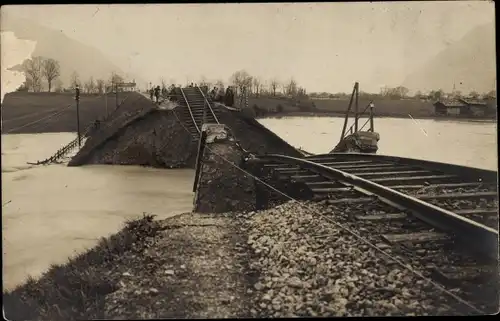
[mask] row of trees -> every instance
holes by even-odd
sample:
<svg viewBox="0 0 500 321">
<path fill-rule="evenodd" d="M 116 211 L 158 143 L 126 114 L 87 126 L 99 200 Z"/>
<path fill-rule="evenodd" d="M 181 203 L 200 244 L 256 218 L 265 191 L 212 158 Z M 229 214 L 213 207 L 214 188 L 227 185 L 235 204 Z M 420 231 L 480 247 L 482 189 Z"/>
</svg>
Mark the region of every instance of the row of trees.
<svg viewBox="0 0 500 321">
<path fill-rule="evenodd" d="M 35 92 L 43 91 L 45 82 L 49 92 L 53 89 L 58 92 L 70 91 L 78 85 L 85 94 L 97 93 L 101 94 L 112 89 L 116 83 L 120 83 L 125 80 L 117 73 L 113 72 L 108 80 L 90 78 L 82 82 L 76 70 L 71 74 L 69 87 L 65 89 L 60 78 L 61 70 L 59 62 L 53 59 L 40 56 L 25 60 L 21 67 L 26 77 L 25 83 L 17 90 L 27 90 Z M 251 96 L 283 96 L 293 98 L 309 97 L 314 98 L 337 98 L 341 99 L 349 97 L 351 93 L 341 93 L 313 92 L 308 95 L 305 88 L 298 85 L 297 81 L 292 78 L 282 82 L 275 78 L 263 81 L 259 77 L 251 76 L 246 70 L 239 70 L 232 74 L 228 83 L 236 88 L 236 95 L 245 92 Z M 480 94 L 474 91 L 465 96 L 459 91 L 447 93 L 440 89 L 431 91 L 425 94 L 419 91 L 409 97 L 409 89 L 403 86 L 391 87 L 382 87 L 378 94 L 372 93 L 360 92 L 360 97 L 368 99 L 379 99 L 383 98 L 396 99 L 412 98 L 437 100 L 442 98 L 459 97 L 481 98 L 487 96 L 496 96 L 494 89 L 488 93 Z M 199 86 L 218 87 L 224 87 L 223 80 L 209 81 L 203 75 L 198 82 Z M 162 77 L 161 82 L 163 89 L 167 87 L 166 81 Z"/>
<path fill-rule="evenodd" d="M 50 58 L 44 58 L 39 56 L 29 59 L 25 60 L 22 65 L 22 69 L 24 73 L 26 78 L 25 87 L 35 92 L 39 92 L 42 91 L 42 81 L 45 79 L 48 85 L 48 91 L 50 92 L 52 88 L 53 83 L 60 75 L 60 67 L 59 63 L 55 60 Z"/>
<path fill-rule="evenodd" d="M 454 91 L 450 93 L 447 93 L 440 89 L 431 91 L 426 93 L 419 91 L 412 95 L 409 95 L 409 90 L 404 87 L 400 86 L 395 88 L 383 87 L 378 94 L 360 91 L 359 97 L 365 99 L 403 99 L 408 98 L 426 100 L 435 100 L 451 98 L 472 98 L 476 99 L 485 98 L 496 97 L 496 91 L 494 90 L 480 94 L 474 90 L 467 94 L 464 94 L 459 91 Z M 314 98 L 346 99 L 350 97 L 351 93 L 341 93 L 313 92 L 308 95 L 309 97 Z"/>
<path fill-rule="evenodd" d="M 246 70 L 240 70 L 232 74 L 229 80 L 228 84 L 234 87 L 237 95 L 245 91 L 248 95 L 252 95 L 257 97 L 262 96 L 282 96 L 297 97 L 306 96 L 306 89 L 298 85 L 297 81 L 292 78 L 286 82 L 282 82 L 275 78 L 264 81 L 260 77 L 251 76 Z M 224 81 L 220 79 L 212 81 L 208 80 L 203 75 L 197 83 L 200 86 L 206 86 L 210 88 L 216 87 L 221 88 L 225 86 Z"/>
<path fill-rule="evenodd" d="M 69 87 L 65 88 L 63 83 L 60 78 L 61 70 L 59 62 L 53 59 L 39 56 L 25 60 L 22 65 L 22 70 L 26 78 L 24 83 L 16 90 L 21 91 L 27 91 L 40 92 L 44 90 L 44 80 L 48 92 L 54 91 L 59 92 L 72 91 L 78 85 L 81 89 L 83 93 L 94 94 L 101 94 L 107 91 L 111 91 L 115 84 L 124 82 L 124 78 L 117 73 L 113 72 L 108 80 L 100 79 L 95 79 L 91 77 L 85 81 L 81 81 L 79 74 L 75 71 L 71 74 Z"/>
<path fill-rule="evenodd" d="M 297 81 L 292 78 L 288 81 L 282 82 L 275 78 L 264 81 L 257 77 L 252 76 L 243 69 L 232 74 L 229 80 L 229 85 L 233 85 L 236 89 L 237 94 L 245 91 L 251 96 L 259 97 L 260 96 L 282 96 L 293 98 L 301 98 L 305 97 L 316 98 L 345 99 L 350 97 L 351 93 L 341 93 L 315 92 L 307 93 L 306 89 L 298 85 Z M 432 91 L 425 93 L 418 91 L 414 94 L 410 95 L 410 90 L 404 86 L 390 87 L 386 86 L 381 89 L 379 93 L 369 93 L 360 91 L 360 97 L 366 99 L 403 99 L 407 98 L 420 99 L 436 100 L 444 98 L 475 98 L 496 97 L 496 92 L 493 90 L 487 93 L 480 93 L 473 91 L 466 95 L 458 91 L 454 91 L 451 93 L 445 93 L 442 89 Z M 198 84 L 207 86 L 211 89 L 214 85 L 217 87 L 223 87 L 224 83 L 221 79 L 213 82 L 208 81 L 202 76 Z"/>
</svg>

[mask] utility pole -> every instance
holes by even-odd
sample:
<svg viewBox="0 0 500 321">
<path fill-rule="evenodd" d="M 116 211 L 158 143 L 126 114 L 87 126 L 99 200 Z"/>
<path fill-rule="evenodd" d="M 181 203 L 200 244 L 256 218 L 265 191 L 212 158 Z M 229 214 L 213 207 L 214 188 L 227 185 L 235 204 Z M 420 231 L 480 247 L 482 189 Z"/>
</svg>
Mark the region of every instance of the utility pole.
<svg viewBox="0 0 500 321">
<path fill-rule="evenodd" d="M 359 109 L 358 105 L 359 89 L 359 83 L 357 82 L 355 82 L 355 122 L 354 127 L 355 125 L 354 133 L 358 132 L 358 125 Z"/>
<path fill-rule="evenodd" d="M 118 107 L 118 83 L 115 84 L 116 96 L 115 96 L 116 98 L 116 110 Z"/>
<path fill-rule="evenodd" d="M 108 108 L 107 93 L 107 89 L 106 87 L 108 86 L 105 86 L 104 91 L 105 89 L 105 107 L 106 119 L 108 116 Z"/>
<path fill-rule="evenodd" d="M 79 112 L 79 106 L 80 90 L 78 85 L 77 83 L 75 90 L 75 94 L 77 119 L 77 133 L 78 145 L 80 149 L 81 147 L 81 135 L 80 131 Z"/>
</svg>

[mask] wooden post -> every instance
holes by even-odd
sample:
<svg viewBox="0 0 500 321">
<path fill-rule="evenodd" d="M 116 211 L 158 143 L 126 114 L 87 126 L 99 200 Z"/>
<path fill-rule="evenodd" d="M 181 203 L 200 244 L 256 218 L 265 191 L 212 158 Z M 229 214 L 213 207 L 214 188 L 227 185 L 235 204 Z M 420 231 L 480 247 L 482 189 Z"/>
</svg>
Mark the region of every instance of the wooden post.
<svg viewBox="0 0 500 321">
<path fill-rule="evenodd" d="M 116 108 L 118 108 L 118 82 L 115 86 L 116 90 Z"/>
<path fill-rule="evenodd" d="M 76 106 L 77 130 L 77 134 L 78 144 L 80 148 L 81 146 L 81 135 L 80 130 L 79 111 L 79 99 L 80 91 L 78 86 L 77 84 L 75 96 L 76 102 Z"/>
<path fill-rule="evenodd" d="M 374 106 L 373 102 L 370 102 L 370 128 L 371 132 L 374 132 L 374 119 L 373 121 L 374 111 L 373 113 Z"/>
<path fill-rule="evenodd" d="M 355 95 L 355 127 L 354 132 L 357 132 L 358 130 L 358 126 L 359 108 L 358 104 L 359 90 L 359 84 L 357 81 L 355 84 L 356 97 Z"/>
<path fill-rule="evenodd" d="M 341 142 L 344 137 L 346 132 L 347 124 L 348 119 L 350 110 L 351 110 L 354 97 L 355 91 L 356 86 L 355 86 L 351 95 L 348 108 L 346 112 L 344 123 L 340 139 Z"/>
<path fill-rule="evenodd" d="M 108 115 L 108 107 L 107 94 L 107 90 L 105 85 L 105 108 L 106 118 Z"/>
</svg>

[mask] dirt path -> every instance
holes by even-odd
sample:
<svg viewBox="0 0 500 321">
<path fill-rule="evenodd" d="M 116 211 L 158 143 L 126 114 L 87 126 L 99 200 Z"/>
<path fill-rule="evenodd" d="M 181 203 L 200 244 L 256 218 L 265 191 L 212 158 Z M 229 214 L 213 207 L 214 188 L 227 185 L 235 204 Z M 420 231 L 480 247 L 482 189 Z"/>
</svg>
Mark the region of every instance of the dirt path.
<svg viewBox="0 0 500 321">
<path fill-rule="evenodd" d="M 251 286 L 247 267 L 246 240 L 243 228 L 236 220 L 216 215 L 193 214 L 188 213 L 161 222 L 164 229 L 161 236 L 155 238 L 155 244 L 144 251 L 142 264 L 131 264 L 129 270 L 123 272 L 119 290 L 107 296 L 105 306 L 105 318 L 118 319 L 145 318 L 215 318 L 248 317 L 250 307 L 246 306 L 249 302 L 247 291 Z"/>
</svg>

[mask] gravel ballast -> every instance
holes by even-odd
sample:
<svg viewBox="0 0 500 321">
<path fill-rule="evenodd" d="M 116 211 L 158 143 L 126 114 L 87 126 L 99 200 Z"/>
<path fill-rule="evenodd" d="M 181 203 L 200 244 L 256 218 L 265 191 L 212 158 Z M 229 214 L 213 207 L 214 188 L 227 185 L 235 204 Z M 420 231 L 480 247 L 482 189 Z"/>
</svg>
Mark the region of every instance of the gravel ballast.
<svg viewBox="0 0 500 321">
<path fill-rule="evenodd" d="M 356 226 L 348 217 L 349 211 L 318 203 L 288 202 L 271 209 L 257 212 L 212 214 L 187 213 L 161 221 L 153 221 L 150 217 L 129 225 L 125 230 L 64 266 L 55 267 L 39 280 L 32 280 L 5 296 L 8 315 L 26 320 L 69 320 L 95 318 L 117 319 L 152 318 L 206 318 L 342 316 L 383 316 L 460 315 L 473 313 L 461 308 L 456 300 L 389 257 L 362 241 L 344 228 L 346 226 L 390 254 L 398 257 L 394 248 L 376 241 L 380 235 L 366 226 Z M 411 267 L 421 272 L 423 266 L 416 260 L 411 262 Z M 69 291 L 81 286 L 86 292 Z M 341 228 L 331 220 L 342 223 Z"/>
<path fill-rule="evenodd" d="M 256 256 L 250 267 L 260 271 L 259 281 L 255 284 L 254 307 L 251 311 L 254 316 L 265 317 L 346 316 L 441 315 L 458 314 L 450 306 L 450 298 L 429 283 L 375 249 L 364 243 L 350 233 L 325 219 L 319 214 L 324 212 L 325 208 L 319 205 L 288 202 L 272 209 L 256 213 L 249 221 L 248 242 Z"/>
</svg>

